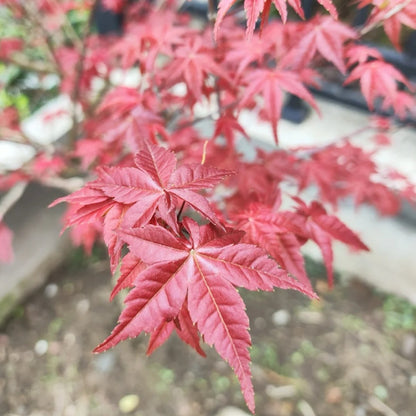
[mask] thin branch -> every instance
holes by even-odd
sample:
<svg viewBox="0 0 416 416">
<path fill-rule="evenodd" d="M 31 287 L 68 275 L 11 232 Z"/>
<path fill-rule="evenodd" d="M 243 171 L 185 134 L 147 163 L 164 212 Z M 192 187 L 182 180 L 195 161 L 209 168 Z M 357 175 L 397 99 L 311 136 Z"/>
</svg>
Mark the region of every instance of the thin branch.
<svg viewBox="0 0 416 416">
<path fill-rule="evenodd" d="M 0 140 L 3 141 L 9 142 L 26 145 L 31 147 L 36 150 L 40 151 L 44 150 L 46 146 L 42 145 L 42 144 L 31 141 L 30 138 L 21 131 L 17 131 L 10 129 L 6 127 L 0 127 Z"/>
<path fill-rule="evenodd" d="M 49 0 L 53 5 L 55 7 L 59 9 L 60 13 L 64 20 L 63 23 L 63 29 L 68 38 L 69 38 L 75 47 L 80 51 L 82 50 L 83 42 L 79 35 L 77 33 L 69 20 L 67 15 L 60 5 L 59 1 L 55 0 Z"/>
<path fill-rule="evenodd" d="M 378 412 L 379 412 L 385 416 L 399 416 L 396 412 L 375 396 L 371 396 L 368 400 L 369 405 Z"/>
<path fill-rule="evenodd" d="M 57 67 L 47 62 L 29 60 L 25 55 L 15 52 L 12 57 L 8 57 L 3 61 L 6 63 L 15 65 L 23 69 L 40 73 L 57 73 Z"/>
<path fill-rule="evenodd" d="M 63 78 L 63 71 L 59 60 L 57 56 L 55 51 L 55 47 L 51 36 L 45 28 L 43 22 L 39 18 L 35 10 L 31 10 L 31 2 L 21 2 L 22 9 L 27 19 L 32 25 L 36 29 L 40 30 L 42 34 L 41 38 L 44 42 L 46 46 L 48 51 L 54 62 L 58 73 Z"/>
<path fill-rule="evenodd" d="M 73 106 L 73 112 L 72 116 L 73 122 L 73 126 L 70 134 L 69 141 L 70 147 L 74 144 L 77 139 L 78 135 L 78 125 L 77 108 L 77 104 L 81 97 L 81 82 L 82 76 L 84 69 L 85 61 L 88 49 L 88 43 L 89 37 L 92 31 L 93 16 L 98 0 L 95 0 L 90 12 L 90 14 L 87 25 L 84 32 L 82 46 L 79 59 L 76 67 L 76 71 L 74 83 L 74 88 L 73 93 L 71 98 Z"/>
<path fill-rule="evenodd" d="M 217 15 L 217 4 L 216 0 L 208 0 L 208 6 L 207 17 L 212 30 L 211 31 L 212 37 L 212 41 L 215 48 L 217 47 L 217 43 L 215 39 L 214 32 L 214 28 Z M 215 88 L 217 104 L 220 113 L 222 113 L 222 108 L 219 84 L 218 81 L 218 77 L 214 76 Z"/>
<path fill-rule="evenodd" d="M 178 222 L 180 221 L 180 217 L 183 211 L 185 205 L 185 201 L 184 200 L 178 212 L 177 216 L 177 220 Z"/>
<path fill-rule="evenodd" d="M 19 182 L 13 186 L 0 201 L 0 221 L 4 216 L 14 205 L 22 196 L 28 184 L 27 182 Z"/>
<path fill-rule="evenodd" d="M 87 116 L 90 117 L 94 116 L 97 110 L 101 103 L 103 98 L 112 87 L 112 85 L 109 78 L 109 72 L 104 79 L 105 83 L 103 87 L 97 94 L 97 95 L 94 100 L 91 104 L 86 111 Z"/>
<path fill-rule="evenodd" d="M 215 111 L 205 116 L 197 117 L 196 117 L 190 121 L 183 122 L 178 125 L 176 129 L 181 129 L 192 126 L 198 123 L 199 122 L 206 120 L 214 120 L 216 116 L 217 117 L 221 115 L 222 111 L 222 110 L 226 110 L 230 108 L 233 108 L 238 102 L 238 100 L 234 100 L 234 101 L 226 105 L 223 105 L 222 108 L 219 108 Z"/>
<path fill-rule="evenodd" d="M 324 150 L 335 144 L 349 140 L 353 137 L 363 133 L 369 130 L 376 130 L 376 128 L 369 124 L 359 128 L 348 134 L 331 141 L 330 142 L 320 146 L 304 149 L 298 150 L 298 155 L 302 155 L 303 158 L 310 157 L 315 154 Z"/>
<path fill-rule="evenodd" d="M 401 11 L 413 2 L 415 0 L 407 0 L 399 4 L 394 7 L 388 12 L 386 14 L 382 20 L 375 22 L 372 23 L 367 26 L 364 26 L 359 32 L 361 36 L 362 36 L 368 33 L 379 26 L 381 26 L 383 23 L 385 21 L 392 17 Z"/>
<path fill-rule="evenodd" d="M 86 180 L 80 177 L 63 178 L 59 177 L 50 177 L 42 180 L 41 183 L 46 186 L 59 189 L 69 193 L 71 193 L 78 190 L 85 184 Z"/>
</svg>

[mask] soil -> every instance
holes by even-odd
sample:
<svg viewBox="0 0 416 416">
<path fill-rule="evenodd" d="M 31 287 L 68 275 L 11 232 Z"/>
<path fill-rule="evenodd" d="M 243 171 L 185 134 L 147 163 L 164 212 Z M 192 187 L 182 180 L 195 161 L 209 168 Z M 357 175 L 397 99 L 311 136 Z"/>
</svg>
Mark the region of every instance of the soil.
<svg viewBox="0 0 416 416">
<path fill-rule="evenodd" d="M 0 331 L 0 415 L 61 416 L 114 416 L 126 414 L 137 416 L 212 416 L 225 406 L 235 406 L 247 411 L 236 380 L 231 370 L 210 347 L 204 346 L 207 356 L 206 360 L 175 338 L 170 340 L 150 357 L 146 357 L 146 336 L 124 342 L 106 353 L 95 355 L 90 352 L 111 332 L 120 311 L 120 302 L 109 303 L 111 281 L 106 261 L 82 262 L 74 261 L 55 273 L 47 284 L 15 311 L 14 315 Z M 330 291 L 322 278 L 313 282 L 321 299 L 312 302 L 294 291 L 277 290 L 273 293 L 242 292 L 251 322 L 253 370 L 257 416 L 415 416 L 416 409 L 416 308 L 401 299 L 381 294 L 357 281 L 338 281 L 335 289 Z M 313 266 L 312 275 L 323 276 L 322 268 Z"/>
</svg>

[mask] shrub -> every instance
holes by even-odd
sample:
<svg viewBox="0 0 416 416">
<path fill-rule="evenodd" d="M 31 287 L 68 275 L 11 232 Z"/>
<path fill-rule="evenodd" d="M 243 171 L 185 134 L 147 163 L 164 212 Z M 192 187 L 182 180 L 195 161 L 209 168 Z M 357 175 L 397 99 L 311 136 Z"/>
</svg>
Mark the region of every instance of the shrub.
<svg viewBox="0 0 416 416">
<path fill-rule="evenodd" d="M 6 83 L 2 102 L 0 139 L 29 146 L 34 156 L 18 169 L 5 172 L 0 179 L 0 188 L 7 192 L 0 205 L 0 220 L 21 194 L 22 184 L 33 181 L 74 191 L 53 203 L 68 202 L 64 221 L 75 243 L 90 251 L 95 241 L 102 239 L 108 248 L 111 270 L 119 275 L 111 299 L 122 289 L 130 288 L 124 309 L 112 334 L 94 350 L 98 353 L 142 332 L 150 333 L 148 354 L 155 350 L 174 332 L 201 355 L 200 335 L 233 367 L 249 409 L 254 412 L 254 398 L 250 369 L 248 318 L 237 288 L 253 290 L 295 289 L 313 298 L 317 297 L 306 274 L 301 248 L 309 240 L 320 247 L 331 286 L 333 278 L 332 241 L 338 240 L 357 250 L 369 250 L 359 237 L 332 213 L 344 198 L 352 198 L 356 204 L 372 204 L 383 214 L 396 214 L 403 198 L 415 200 L 415 188 L 400 171 L 379 169 L 374 153 L 352 144 L 349 136 L 324 146 L 285 149 L 279 146 L 278 127 L 286 94 L 292 94 L 320 111 L 309 87 L 318 88 L 325 76 L 343 79 L 344 84 L 359 86 L 370 109 L 390 110 L 396 119 L 372 117 L 364 130 L 374 133 L 373 146 L 386 146 L 390 127 L 416 113 L 412 84 L 374 48 L 364 42 L 367 35 L 382 26 L 395 48 L 400 48 L 400 26 L 416 27 L 416 2 L 367 0 L 352 2 L 372 8 L 366 23 L 360 28 L 340 21 L 332 0 L 318 0 L 321 5 L 310 20 L 301 20 L 305 17 L 300 0 L 290 0 L 291 13 L 285 0 L 273 0 L 280 17 L 268 21 L 271 2 L 220 0 L 217 13 L 213 0 L 209 0 L 207 22 L 180 12 L 174 0 L 156 3 L 104 0 L 104 6 L 124 14 L 123 34 L 101 35 L 95 30 L 92 10 L 103 6 L 96 1 L 1 0 L 0 17 L 8 23 L 0 41 L 0 56 L 4 70 L 19 68 L 23 77 L 36 74 L 39 83 L 54 74 L 60 93 L 71 97 L 72 130 L 58 146 L 33 142 L 21 128 L 18 120 L 26 110 L 13 101 L 12 82 Z M 276 146 L 266 149 L 249 137 L 241 124 L 241 115 L 249 111 L 268 124 Z M 12 260 L 11 231 L 0 221 L 0 261 Z M 242 141 L 253 149 L 250 158 L 239 150 Z M 82 178 L 83 188 L 73 190 L 73 178 Z M 308 201 L 304 191 L 314 189 L 317 198 Z M 243 6 L 247 16 L 247 30 L 240 23 Z M 293 207 L 286 208 L 281 202 L 289 197 Z M 51 119 L 59 115 L 56 110 L 46 116 Z"/>
</svg>

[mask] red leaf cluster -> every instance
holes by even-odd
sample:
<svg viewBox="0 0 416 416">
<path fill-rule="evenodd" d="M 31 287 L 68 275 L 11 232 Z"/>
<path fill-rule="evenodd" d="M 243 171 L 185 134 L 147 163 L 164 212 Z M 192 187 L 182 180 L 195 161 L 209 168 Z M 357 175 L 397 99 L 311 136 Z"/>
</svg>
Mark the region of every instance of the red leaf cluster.
<svg viewBox="0 0 416 416">
<path fill-rule="evenodd" d="M 415 113 L 414 87 L 399 70 L 385 61 L 379 51 L 361 43 L 363 34 L 381 25 L 397 48 L 402 26 L 416 28 L 414 1 L 359 0 L 359 6 L 371 5 L 370 17 L 363 28 L 353 28 L 340 21 L 332 0 L 319 0 L 318 14 L 306 21 L 300 0 L 245 0 L 241 4 L 247 15 L 247 30 L 226 13 L 240 5 L 234 0 L 221 0 L 215 25 L 199 28 L 187 15 L 176 12 L 174 1 L 158 3 L 105 0 L 103 6 L 124 14 L 123 36 L 99 36 L 92 30 L 85 30 L 85 39 L 79 39 L 77 23 L 72 25 L 72 16 L 91 8 L 93 1 L 36 1 L 38 16 L 30 14 L 25 2 L 1 1 L 19 24 L 29 17 L 31 25 L 38 21 L 42 26 L 24 41 L 25 50 L 34 49 L 41 62 L 24 62 L 47 72 L 55 70 L 60 80 L 59 89 L 74 100 L 72 119 L 78 121 L 67 139 L 55 147 L 31 142 L 19 125 L 19 112 L 12 105 L 0 110 L 0 139 L 32 145 L 35 156 L 23 166 L 0 177 L 0 189 L 5 191 L 20 181 L 34 180 L 43 183 L 66 183 L 69 175 L 86 178 L 84 187 L 56 201 L 69 203 L 64 222 L 75 244 L 82 245 L 89 254 L 97 240 L 103 240 L 108 249 L 111 270 L 119 276 L 110 296 L 111 300 L 126 288 L 125 306 L 111 335 L 94 350 L 99 353 L 143 332 L 149 334 L 148 355 L 161 346 L 174 332 L 202 356 L 201 340 L 214 347 L 235 371 L 248 406 L 254 412 L 253 386 L 251 381 L 249 321 L 238 289 L 258 290 L 291 289 L 316 298 L 305 269 L 302 248 L 307 241 L 319 247 L 331 286 L 333 282 L 333 241 L 340 241 L 354 250 L 369 250 L 360 237 L 330 211 L 348 197 L 357 205 L 370 204 L 383 214 L 396 214 L 400 207 L 400 199 L 416 200 L 416 187 L 398 169 L 382 170 L 376 162 L 375 150 L 363 150 L 346 137 L 336 143 L 285 150 L 277 146 L 264 150 L 242 127 L 241 118 L 247 110 L 269 123 L 273 139 L 278 146 L 278 125 L 287 94 L 295 96 L 320 112 L 309 87 L 319 88 L 320 81 L 328 75 L 360 88 L 369 108 L 391 110 L 403 120 Z M 387 146 L 394 123 L 378 117 L 364 129 L 374 132 L 372 144 Z M 0 59 L 6 62 L 20 59 L 23 42 L 14 37 L 0 40 Z M 10 229 L 0 222 L 0 261 L 12 260 Z M 266 24 L 273 3 L 282 18 Z M 59 110 L 43 118 L 46 123 L 66 110 Z M 288 22 L 289 5 L 296 19 Z M 306 196 L 311 189 L 316 196 L 314 201 Z"/>
</svg>

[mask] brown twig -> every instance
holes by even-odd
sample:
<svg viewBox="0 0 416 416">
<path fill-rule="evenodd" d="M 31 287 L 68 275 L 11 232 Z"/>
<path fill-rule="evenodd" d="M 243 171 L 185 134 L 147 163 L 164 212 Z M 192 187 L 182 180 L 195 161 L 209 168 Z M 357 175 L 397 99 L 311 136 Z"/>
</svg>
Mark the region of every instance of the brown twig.
<svg viewBox="0 0 416 416">
<path fill-rule="evenodd" d="M 181 215 L 185 206 L 185 201 L 183 201 L 181 206 L 177 214 L 177 220 L 179 223 Z"/>
<path fill-rule="evenodd" d="M 4 216 L 14 205 L 22 196 L 28 184 L 27 182 L 19 182 L 13 186 L 0 201 L 0 220 L 2 220 Z"/>
<path fill-rule="evenodd" d="M 207 17 L 212 30 L 211 32 L 212 34 L 212 41 L 215 48 L 217 47 L 217 44 L 214 33 L 214 28 L 217 15 L 215 0 L 208 0 L 208 6 Z M 220 115 L 222 112 L 222 107 L 220 91 L 218 80 L 218 77 L 214 76 L 215 88 L 217 104 L 219 111 Z"/>
<path fill-rule="evenodd" d="M 49 0 L 49 2 L 53 3 L 53 6 L 60 10 L 60 13 L 64 20 L 63 23 L 63 29 L 66 35 L 75 47 L 80 51 L 81 51 L 83 44 L 82 40 L 75 30 L 68 18 L 68 17 L 64 10 L 62 10 L 61 4 L 56 0 Z"/>
<path fill-rule="evenodd" d="M 63 71 L 59 60 L 56 54 L 55 50 L 55 46 L 51 36 L 44 26 L 43 22 L 39 18 L 35 10 L 32 10 L 32 2 L 28 1 L 29 2 L 21 2 L 23 12 L 28 21 L 33 27 L 36 31 L 36 29 L 40 31 L 42 35 L 41 38 L 43 40 L 56 68 L 56 72 L 62 77 L 63 75 Z"/>
<path fill-rule="evenodd" d="M 103 98 L 111 88 L 113 86 L 112 85 L 109 78 L 109 74 L 107 74 L 107 75 L 104 79 L 104 85 L 97 94 L 97 95 L 94 100 L 91 104 L 86 111 L 87 116 L 90 117 L 94 116 L 97 110 L 101 103 Z"/>
<path fill-rule="evenodd" d="M 44 145 L 34 142 L 20 130 L 21 131 L 17 131 L 4 127 L 0 127 L 0 141 L 6 141 L 18 144 L 21 144 L 33 147 L 35 150 L 40 151 L 44 150 Z"/>
<path fill-rule="evenodd" d="M 11 56 L 7 57 L 4 61 L 6 63 L 15 65 L 23 69 L 40 73 L 57 73 L 57 67 L 47 62 L 29 60 L 25 55 L 16 52 Z"/>
<path fill-rule="evenodd" d="M 369 405 L 378 412 L 379 412 L 385 416 L 399 416 L 396 412 L 375 396 L 371 396 L 368 400 Z"/>
</svg>

